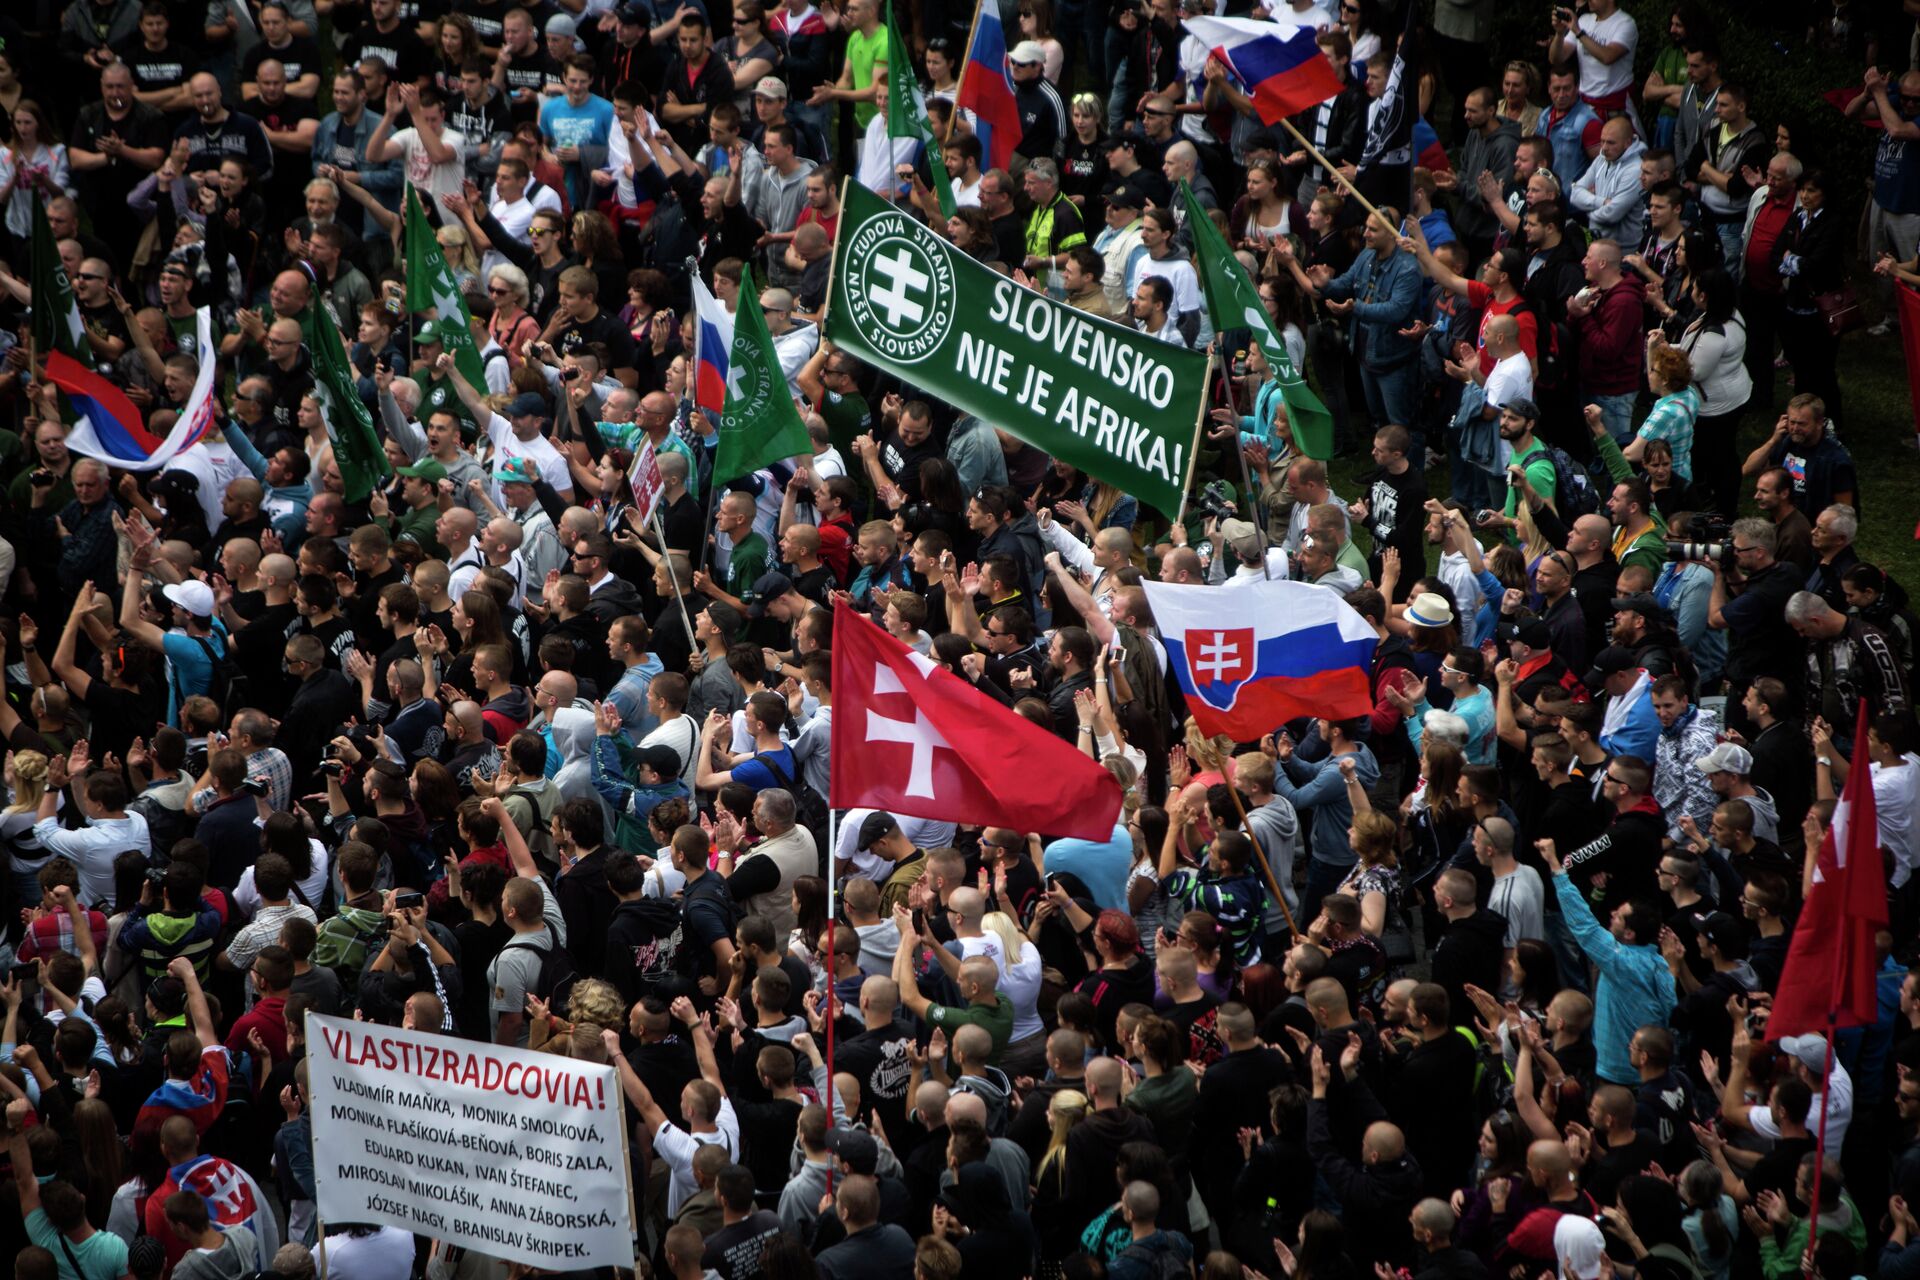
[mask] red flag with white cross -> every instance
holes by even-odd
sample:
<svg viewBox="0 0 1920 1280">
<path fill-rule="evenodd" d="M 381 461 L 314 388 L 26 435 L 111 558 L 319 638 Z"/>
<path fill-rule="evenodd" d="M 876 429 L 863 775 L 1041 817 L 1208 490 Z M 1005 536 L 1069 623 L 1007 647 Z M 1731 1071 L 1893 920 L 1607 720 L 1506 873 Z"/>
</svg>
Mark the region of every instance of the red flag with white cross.
<svg viewBox="0 0 1920 1280">
<path fill-rule="evenodd" d="M 1122 791 L 1107 770 L 1054 734 L 1025 720 L 888 634 L 842 601 L 835 603 L 830 803 L 834 808 L 875 808 L 899 815 L 1101 840 L 1110 840 L 1120 812 Z"/>
</svg>

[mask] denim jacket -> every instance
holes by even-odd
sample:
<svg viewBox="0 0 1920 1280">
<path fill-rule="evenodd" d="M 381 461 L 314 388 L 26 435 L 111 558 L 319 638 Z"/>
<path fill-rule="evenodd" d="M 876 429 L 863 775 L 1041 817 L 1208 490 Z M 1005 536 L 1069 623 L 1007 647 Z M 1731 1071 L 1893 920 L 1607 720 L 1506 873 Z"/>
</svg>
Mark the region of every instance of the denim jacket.
<svg viewBox="0 0 1920 1280">
<path fill-rule="evenodd" d="M 1418 358 L 1419 342 L 1398 333 L 1415 320 L 1423 279 L 1417 259 L 1412 253 L 1397 251 L 1382 261 L 1371 248 L 1362 251 L 1345 273 L 1329 281 L 1320 291 L 1323 298 L 1334 301 L 1354 299 L 1350 336 L 1364 367 L 1372 372 L 1392 372 Z"/>
</svg>

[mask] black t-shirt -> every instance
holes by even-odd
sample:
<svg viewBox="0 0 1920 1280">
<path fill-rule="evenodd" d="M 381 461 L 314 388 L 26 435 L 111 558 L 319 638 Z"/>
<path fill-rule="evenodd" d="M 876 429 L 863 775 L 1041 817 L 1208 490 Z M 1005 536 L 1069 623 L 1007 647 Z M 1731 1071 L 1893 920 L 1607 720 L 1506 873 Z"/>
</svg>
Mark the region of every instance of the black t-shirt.
<svg viewBox="0 0 1920 1280">
<path fill-rule="evenodd" d="M 342 65 L 352 66 L 369 57 L 379 57 L 386 63 L 392 79 L 397 82 L 414 82 L 430 73 L 432 66 L 430 51 L 404 18 L 391 32 L 382 33 L 369 23 L 347 40 L 342 50 Z M 385 104 L 370 104 L 370 109 L 379 110 Z"/>
<path fill-rule="evenodd" d="M 116 306 L 110 303 L 97 306 L 77 305 L 81 318 L 86 325 L 107 335 L 131 343 L 131 335 L 125 320 Z"/>
<path fill-rule="evenodd" d="M 537 45 L 533 52 L 522 57 L 509 59 L 505 77 L 511 114 L 517 124 L 536 120 L 543 101 L 542 91 L 547 84 L 560 84 L 560 67 L 547 54 L 543 46 Z M 520 99 L 516 94 L 532 95 Z"/>
<path fill-rule="evenodd" d="M 890 480 L 900 487 L 910 501 L 920 500 L 919 475 L 920 465 L 925 459 L 942 456 L 943 452 L 931 432 L 919 445 L 907 445 L 896 428 L 885 435 L 879 455 L 882 468 Z"/>
<path fill-rule="evenodd" d="M 159 50 L 148 49 L 142 39 L 137 35 L 115 48 L 121 61 L 127 65 L 137 92 L 151 92 L 167 90 L 184 84 L 200 69 L 199 59 L 192 51 L 171 39 Z"/>
<path fill-rule="evenodd" d="M 1619 1184 L 1627 1177 L 1641 1172 L 1658 1159 L 1661 1149 L 1659 1142 L 1648 1132 L 1636 1130 L 1631 1141 L 1615 1146 L 1601 1146 L 1597 1137 L 1583 1176 L 1583 1189 L 1602 1205 L 1612 1204 Z"/>
<path fill-rule="evenodd" d="M 148 105 L 136 102 L 124 119 L 113 120 L 102 102 L 97 101 L 80 108 L 69 145 L 82 150 L 100 152 L 100 139 L 110 134 L 117 135 L 127 146 L 140 149 L 165 148 L 172 133 L 163 115 Z M 147 176 L 147 171 L 128 161 L 109 156 L 106 165 L 98 169 L 74 171 L 73 178 L 83 198 L 98 201 L 98 207 L 105 208 L 107 201 L 123 202 L 126 195 Z"/>
<path fill-rule="evenodd" d="M 770 1211 L 758 1209 L 741 1221 L 724 1227 L 707 1237 L 701 1264 L 703 1268 L 717 1272 L 723 1280 L 755 1280 L 763 1274 L 762 1257 L 767 1247 L 778 1240 L 784 1232 L 780 1219 Z"/>
<path fill-rule="evenodd" d="M 799 574 L 792 579 L 796 592 L 824 607 L 828 604 L 830 593 L 837 585 L 831 569 L 823 563 L 812 570 Z"/>
<path fill-rule="evenodd" d="M 156 709 L 151 699 L 138 692 L 111 687 L 103 677 L 91 680 L 84 702 L 91 716 L 92 725 L 91 738 L 101 758 L 111 754 L 123 759 L 135 736 L 149 736 L 155 723 Z M 164 713 L 164 705 L 158 711 Z"/>
<path fill-rule="evenodd" d="M 614 315 L 602 308 L 588 321 L 570 321 L 557 332 L 554 342 L 555 349 L 563 355 L 579 351 L 594 341 L 607 346 L 610 369 L 635 367 L 634 345 L 630 334 Z"/>
<path fill-rule="evenodd" d="M 1399 548 L 1403 562 L 1411 556 L 1424 558 L 1425 518 L 1424 503 L 1428 495 L 1425 473 L 1418 464 L 1411 464 L 1397 476 L 1382 467 L 1363 478 L 1363 498 L 1368 504 L 1366 527 L 1373 540 L 1376 559 L 1384 546 Z"/>
<path fill-rule="evenodd" d="M 284 48 L 273 49 L 263 41 L 253 46 L 242 58 L 242 82 L 254 82 L 257 78 L 259 65 L 268 59 L 281 62 L 290 85 L 309 72 L 318 74 L 323 71 L 322 55 L 317 45 L 310 39 L 295 34 Z"/>
</svg>

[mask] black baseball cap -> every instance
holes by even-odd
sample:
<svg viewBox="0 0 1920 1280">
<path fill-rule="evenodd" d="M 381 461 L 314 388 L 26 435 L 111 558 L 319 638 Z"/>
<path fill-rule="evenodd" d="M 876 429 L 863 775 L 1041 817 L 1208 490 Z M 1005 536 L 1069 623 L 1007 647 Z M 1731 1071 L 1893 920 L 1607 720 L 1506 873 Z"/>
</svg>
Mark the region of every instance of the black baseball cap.
<svg viewBox="0 0 1920 1280">
<path fill-rule="evenodd" d="M 863 820 L 858 833 L 856 847 L 863 852 L 867 850 L 875 843 L 900 831 L 899 823 L 893 815 L 884 811 L 874 811 Z"/>
</svg>

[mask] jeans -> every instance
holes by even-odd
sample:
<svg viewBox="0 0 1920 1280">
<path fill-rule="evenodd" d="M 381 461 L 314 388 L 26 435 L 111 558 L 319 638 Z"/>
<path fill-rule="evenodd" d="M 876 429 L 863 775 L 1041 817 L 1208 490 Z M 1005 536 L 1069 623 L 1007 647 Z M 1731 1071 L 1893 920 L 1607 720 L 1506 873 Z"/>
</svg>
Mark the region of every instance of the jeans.
<svg viewBox="0 0 1920 1280">
<path fill-rule="evenodd" d="M 1321 901 L 1335 890 L 1345 878 L 1351 866 L 1337 866 L 1315 857 L 1309 859 L 1307 875 L 1300 897 L 1296 921 L 1303 933 L 1318 914 Z"/>
<path fill-rule="evenodd" d="M 1470 514 L 1492 505 L 1489 484 L 1490 474 L 1482 468 L 1466 461 L 1459 452 L 1460 433 L 1449 428 L 1448 432 L 1450 460 L 1451 486 L 1450 497 L 1462 504 Z"/>
<path fill-rule="evenodd" d="M 1375 429 L 1390 424 L 1406 426 L 1413 424 L 1418 373 L 1417 362 L 1410 361 L 1397 369 L 1378 371 L 1363 366 L 1361 379 L 1369 413 Z"/>
<path fill-rule="evenodd" d="M 1737 284 L 1741 275 L 1743 247 L 1744 218 L 1736 218 L 1729 221 L 1715 222 L 1714 227 L 1722 249 L 1723 265 Z"/>
<path fill-rule="evenodd" d="M 787 116 L 797 124 L 803 124 L 811 127 L 822 142 L 831 149 L 833 142 L 831 123 L 832 106 L 828 105 L 813 106 L 803 102 L 789 101 L 785 110 Z"/>
<path fill-rule="evenodd" d="M 1599 408 L 1608 431 L 1615 441 L 1624 447 L 1632 439 L 1633 429 L 1632 417 L 1637 393 L 1629 392 L 1611 395 L 1595 395 L 1589 401 Z"/>
<path fill-rule="evenodd" d="M 1891 253 L 1898 262 L 1913 260 L 1920 245 L 1920 214 L 1888 214 L 1875 201 L 1869 204 L 1869 260 L 1877 260 L 1882 253 Z M 1882 321 L 1898 324 L 1898 313 L 1894 304 L 1893 281 L 1889 276 L 1874 275 L 1874 295 L 1879 304 Z"/>
</svg>

